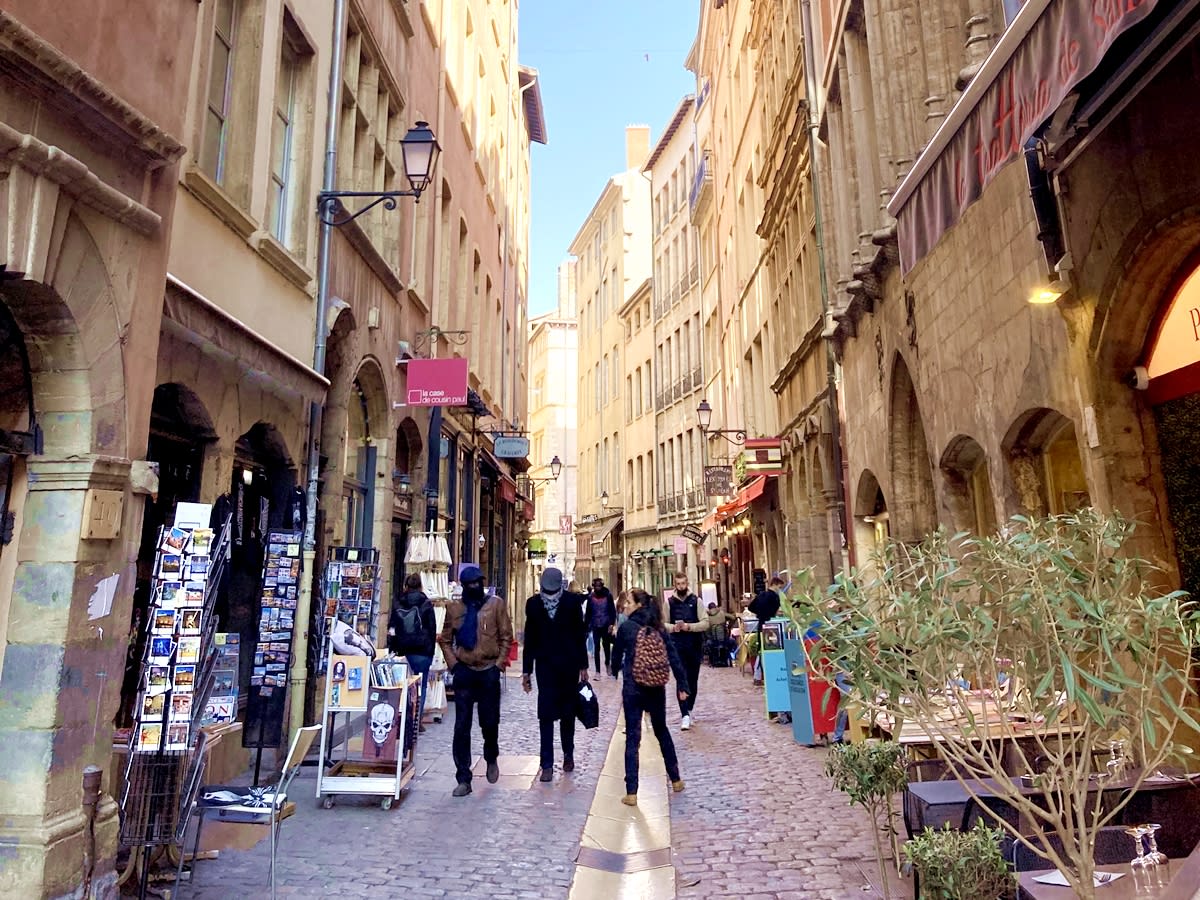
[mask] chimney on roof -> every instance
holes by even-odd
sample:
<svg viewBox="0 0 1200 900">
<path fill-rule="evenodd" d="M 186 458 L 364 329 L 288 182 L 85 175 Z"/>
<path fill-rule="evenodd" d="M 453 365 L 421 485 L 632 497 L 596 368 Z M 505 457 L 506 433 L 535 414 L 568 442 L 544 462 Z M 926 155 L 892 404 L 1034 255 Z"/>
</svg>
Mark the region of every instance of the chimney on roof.
<svg viewBox="0 0 1200 900">
<path fill-rule="evenodd" d="M 626 170 L 638 169 L 645 163 L 650 151 L 650 127 L 646 125 L 628 125 L 626 129 Z"/>
</svg>

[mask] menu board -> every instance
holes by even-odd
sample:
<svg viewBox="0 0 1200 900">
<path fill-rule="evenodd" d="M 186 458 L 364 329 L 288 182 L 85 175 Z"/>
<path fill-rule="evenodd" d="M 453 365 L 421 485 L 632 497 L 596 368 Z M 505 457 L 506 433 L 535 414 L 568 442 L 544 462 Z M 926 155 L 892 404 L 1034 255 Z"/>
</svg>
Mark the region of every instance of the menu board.
<svg viewBox="0 0 1200 900">
<path fill-rule="evenodd" d="M 135 708 L 136 722 L 130 748 L 138 753 L 188 750 L 212 681 L 213 658 L 209 648 L 216 623 L 212 610 L 228 540 L 215 542 L 212 528 L 177 525 L 161 528 L 155 565 L 152 604 L 149 610 L 141 689 Z"/>
<path fill-rule="evenodd" d="M 254 646 L 245 726 L 243 732 L 243 747 L 278 747 L 282 739 L 282 726 L 301 569 L 301 531 L 272 531 L 267 534 L 261 589 L 261 599 L 257 640 Z"/>
</svg>

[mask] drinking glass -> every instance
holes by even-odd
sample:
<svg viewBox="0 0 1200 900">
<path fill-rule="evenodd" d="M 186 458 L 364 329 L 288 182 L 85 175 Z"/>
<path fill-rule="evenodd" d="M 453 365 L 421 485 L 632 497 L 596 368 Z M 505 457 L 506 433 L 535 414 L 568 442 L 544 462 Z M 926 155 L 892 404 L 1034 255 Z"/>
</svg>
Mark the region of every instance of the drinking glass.
<svg viewBox="0 0 1200 900">
<path fill-rule="evenodd" d="M 1107 775 L 1110 780 L 1118 780 L 1126 776 L 1128 759 L 1126 752 L 1126 742 L 1122 740 L 1114 740 L 1109 742 L 1110 759 L 1106 762 Z"/>
<path fill-rule="evenodd" d="M 1158 849 L 1156 838 L 1157 832 L 1162 828 L 1161 824 L 1155 823 L 1151 823 L 1144 826 L 1149 847 L 1149 851 L 1146 855 L 1148 860 L 1153 860 L 1155 865 L 1166 865 L 1169 861 L 1167 856 Z"/>
<path fill-rule="evenodd" d="M 1125 828 L 1125 833 L 1135 840 L 1136 857 L 1131 860 L 1130 865 L 1131 869 L 1135 872 L 1145 870 L 1148 865 L 1143 840 L 1146 833 L 1145 826 L 1139 825 Z"/>
</svg>

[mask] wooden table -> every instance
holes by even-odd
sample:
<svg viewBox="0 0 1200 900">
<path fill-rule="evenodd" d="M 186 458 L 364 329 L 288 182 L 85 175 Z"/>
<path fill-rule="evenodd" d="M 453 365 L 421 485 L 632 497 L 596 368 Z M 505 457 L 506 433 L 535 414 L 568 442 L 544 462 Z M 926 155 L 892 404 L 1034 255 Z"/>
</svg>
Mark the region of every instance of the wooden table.
<svg viewBox="0 0 1200 900">
<path fill-rule="evenodd" d="M 1121 900 L 1157 898 L 1161 900 L 1180 895 L 1175 892 L 1177 886 L 1169 883 L 1184 870 L 1185 860 L 1172 858 L 1166 867 L 1166 877 L 1162 879 L 1162 886 L 1152 890 L 1146 890 L 1146 874 L 1139 874 L 1140 883 L 1143 889 L 1140 893 L 1129 864 L 1098 866 L 1096 871 L 1122 873 L 1125 877 L 1096 888 L 1096 896 L 1102 900 Z M 1056 870 L 1046 869 L 1019 873 L 1019 897 L 1029 900 L 1070 900 L 1076 896 L 1072 888 L 1065 886 L 1046 885 L 1035 881 L 1035 877 L 1046 875 Z"/>
</svg>

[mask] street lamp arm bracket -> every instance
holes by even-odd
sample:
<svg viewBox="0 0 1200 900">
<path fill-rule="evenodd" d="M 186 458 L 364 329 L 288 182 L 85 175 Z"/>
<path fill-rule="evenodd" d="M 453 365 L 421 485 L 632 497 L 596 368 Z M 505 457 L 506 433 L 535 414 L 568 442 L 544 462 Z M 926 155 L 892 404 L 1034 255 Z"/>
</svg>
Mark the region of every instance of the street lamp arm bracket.
<svg viewBox="0 0 1200 900">
<path fill-rule="evenodd" d="M 335 227 L 340 227 L 358 218 L 381 204 L 387 210 L 396 210 L 398 198 L 411 196 L 419 200 L 420 192 L 414 190 L 406 191 L 372 192 L 344 191 L 319 192 L 317 205 L 319 218 L 322 223 Z M 342 201 L 347 199 L 370 199 L 369 203 L 354 211 L 347 210 Z"/>
</svg>

